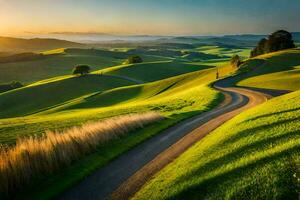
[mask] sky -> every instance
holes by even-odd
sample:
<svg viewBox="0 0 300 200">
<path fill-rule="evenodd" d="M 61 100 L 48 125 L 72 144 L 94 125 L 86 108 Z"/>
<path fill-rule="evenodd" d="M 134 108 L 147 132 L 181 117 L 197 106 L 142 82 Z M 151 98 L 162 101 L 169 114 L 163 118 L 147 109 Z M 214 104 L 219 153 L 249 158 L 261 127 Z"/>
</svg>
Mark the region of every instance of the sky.
<svg viewBox="0 0 300 200">
<path fill-rule="evenodd" d="M 285 29 L 291 31 L 300 31 L 300 0 L 146 0 L 35 0 L 0 0 L 0 35 L 7 36 L 15 36 L 34 35 L 54 33 L 102 33 L 122 35 L 215 35 L 230 34 L 253 33 L 269 33 L 278 29 Z"/>
</svg>

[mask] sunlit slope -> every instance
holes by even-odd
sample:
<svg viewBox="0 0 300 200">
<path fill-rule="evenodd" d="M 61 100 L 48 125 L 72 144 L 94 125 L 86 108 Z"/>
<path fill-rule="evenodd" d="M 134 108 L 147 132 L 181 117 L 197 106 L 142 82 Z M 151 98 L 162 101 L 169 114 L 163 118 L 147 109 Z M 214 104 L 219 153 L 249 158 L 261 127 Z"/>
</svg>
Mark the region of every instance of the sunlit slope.
<svg viewBox="0 0 300 200">
<path fill-rule="evenodd" d="M 207 84 L 215 78 L 215 70 L 213 69 L 200 70 L 202 71 L 193 72 L 185 74 L 154 82 L 130 86 L 121 87 L 101 92 L 96 93 L 89 96 L 85 96 L 52 109 L 42 113 L 41 114 L 51 113 L 56 112 L 63 110 L 84 109 L 91 108 L 106 107 L 116 105 L 136 106 L 142 104 L 142 105 L 151 104 L 156 104 L 159 108 L 154 107 L 149 109 L 153 110 L 160 109 L 164 112 L 168 111 L 173 112 L 172 106 L 162 105 L 167 103 L 170 99 L 174 99 L 174 102 L 169 102 L 169 104 L 177 104 L 182 104 L 182 107 L 186 107 L 188 105 L 193 105 L 193 101 L 189 102 L 186 100 L 182 100 L 188 96 L 184 94 L 193 94 L 201 96 L 205 95 L 197 92 L 196 87 L 205 84 Z M 179 107 L 174 107 L 174 109 L 179 109 Z M 164 102 L 160 107 L 159 105 L 163 102 Z M 180 99 L 181 94 L 183 99 Z M 181 103 L 178 101 L 182 101 Z"/>
<path fill-rule="evenodd" d="M 30 116 L 19 118 L 10 118 L 0 120 L 0 143 L 14 143 L 17 137 L 35 134 L 41 134 L 46 130 L 60 129 L 84 123 L 84 122 L 98 120 L 107 117 L 115 116 L 123 114 L 150 111 L 157 111 L 170 118 L 167 123 L 173 123 L 177 121 L 204 111 L 216 105 L 222 97 L 218 92 L 212 89 L 207 86 L 211 81 L 215 80 L 215 69 L 209 69 L 190 73 L 151 83 L 133 86 L 123 87 L 87 95 L 79 97 L 55 106 L 48 110 Z M 110 79 L 115 83 L 116 79 Z"/>
<path fill-rule="evenodd" d="M 121 86 L 133 84 L 133 82 L 119 78 L 113 77 L 109 77 L 97 75 L 87 75 L 81 77 L 71 76 L 67 76 L 46 80 L 30 85 L 26 87 L 14 90 L 4 93 L 0 94 L 0 117 L 13 117 L 26 115 L 35 113 L 53 107 L 70 100 L 81 96 Z"/>
<path fill-rule="evenodd" d="M 249 60 L 242 66 L 242 70 L 248 71 L 250 77 L 242 80 L 236 85 L 243 86 L 273 89 L 290 90 L 294 91 L 300 89 L 300 49 L 295 49 L 266 54 Z"/>
<path fill-rule="evenodd" d="M 268 102 L 246 112 L 231 120 L 207 136 L 187 151 L 176 160 L 161 171 L 145 186 L 137 194 L 134 199 L 217 199 L 221 197 L 228 199 L 297 199 L 299 194 L 297 192 L 299 185 L 300 139 L 299 135 L 300 131 L 300 92 L 298 91 L 287 95 L 273 99 Z"/>
<path fill-rule="evenodd" d="M 226 45 L 224 46 L 201 46 L 197 48 L 198 51 L 204 53 L 215 55 L 221 55 L 231 57 L 234 55 L 238 55 L 243 58 L 248 58 L 250 55 L 251 48 L 241 48 L 230 46 L 226 46 Z"/>
<path fill-rule="evenodd" d="M 138 64 L 124 65 L 119 66 L 112 68 L 107 69 L 102 71 L 106 74 L 113 75 L 114 75 L 132 78 L 138 80 L 146 82 L 150 82 L 159 80 L 186 73 L 205 69 L 210 68 L 212 66 L 208 66 L 199 64 L 192 64 L 183 62 L 175 61 L 164 61 L 162 62 L 151 62 Z"/>
</svg>

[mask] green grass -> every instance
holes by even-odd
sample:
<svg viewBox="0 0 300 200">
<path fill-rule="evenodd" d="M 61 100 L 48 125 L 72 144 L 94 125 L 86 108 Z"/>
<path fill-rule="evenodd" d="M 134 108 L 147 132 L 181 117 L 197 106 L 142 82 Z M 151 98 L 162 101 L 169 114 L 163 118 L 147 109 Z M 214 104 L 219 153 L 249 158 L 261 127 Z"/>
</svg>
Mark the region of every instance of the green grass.
<svg viewBox="0 0 300 200">
<path fill-rule="evenodd" d="M 103 76 L 91 74 L 82 77 L 70 76 L 61 77 L 54 79 L 52 79 L 27 86 L 19 89 L 13 90 L 0 94 L 0 108 L 1 112 L 0 117 L 4 118 L 22 116 L 32 114 L 58 105 L 71 100 L 78 97 L 105 90 L 126 85 L 134 84 L 131 82 L 123 79 Z"/>
<path fill-rule="evenodd" d="M 116 66 L 118 67 L 109 68 L 102 71 L 106 74 L 122 76 L 128 77 L 146 82 L 150 82 L 159 80 L 186 73 L 200 70 L 210 68 L 212 68 L 209 66 L 198 64 L 193 63 L 193 64 L 183 62 L 173 61 L 164 61 L 162 62 L 153 62 L 137 64 L 126 65 Z"/>
<path fill-rule="evenodd" d="M 286 90 L 290 90 L 294 91 L 300 89 L 300 71 L 299 67 L 300 63 L 300 50 L 296 49 L 291 50 L 282 51 L 274 53 L 267 54 L 248 60 L 245 64 L 241 66 L 242 70 L 245 70 L 249 72 L 248 78 L 242 80 L 236 85 L 243 86 L 262 88 L 277 89 Z"/>
<path fill-rule="evenodd" d="M 246 111 L 220 127 L 200 141 L 161 171 L 138 192 L 133 199 L 218 199 L 221 197 L 225 199 L 297 199 L 299 194 L 299 180 L 300 172 L 299 165 L 300 159 L 299 155 L 300 140 L 299 136 L 300 130 L 299 123 L 300 125 L 300 92 L 298 91 L 272 100 L 253 109 Z"/>
</svg>

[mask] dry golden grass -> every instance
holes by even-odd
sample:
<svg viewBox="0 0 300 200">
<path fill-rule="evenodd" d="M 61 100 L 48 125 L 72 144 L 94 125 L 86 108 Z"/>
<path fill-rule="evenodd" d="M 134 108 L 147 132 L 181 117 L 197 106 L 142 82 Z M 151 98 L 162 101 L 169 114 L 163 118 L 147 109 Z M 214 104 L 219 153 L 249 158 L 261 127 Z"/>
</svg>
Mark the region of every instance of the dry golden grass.
<svg viewBox="0 0 300 200">
<path fill-rule="evenodd" d="M 15 146 L 10 148 L 1 148 L 0 157 L 0 189 L 2 194 L 8 193 L 20 188 L 25 184 L 29 183 L 34 178 L 51 173 L 52 172 L 63 167 L 71 164 L 71 162 L 96 149 L 99 145 L 120 137 L 138 128 L 142 128 L 143 126 L 164 119 L 160 114 L 153 112 L 148 113 L 134 114 L 116 117 L 97 122 L 93 122 L 85 124 L 79 127 L 74 127 L 61 132 L 54 132 L 48 131 L 41 137 L 31 137 L 18 140 Z"/>
</svg>

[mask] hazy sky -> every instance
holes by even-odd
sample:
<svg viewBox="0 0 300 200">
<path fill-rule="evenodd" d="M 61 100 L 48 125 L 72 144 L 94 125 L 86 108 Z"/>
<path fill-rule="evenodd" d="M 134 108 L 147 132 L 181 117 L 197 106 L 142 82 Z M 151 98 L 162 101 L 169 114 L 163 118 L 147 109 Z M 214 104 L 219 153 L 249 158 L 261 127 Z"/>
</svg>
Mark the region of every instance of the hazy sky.
<svg viewBox="0 0 300 200">
<path fill-rule="evenodd" d="M 268 33 L 277 29 L 286 29 L 290 31 L 300 31 L 300 0 L 146 0 L 35 0 L 0 0 L 0 35 L 9 35 L 13 36 L 34 33 L 36 34 L 54 32 L 98 32 L 120 34 L 144 34 L 167 35 L 194 35 L 217 34 L 244 33 Z"/>
</svg>

